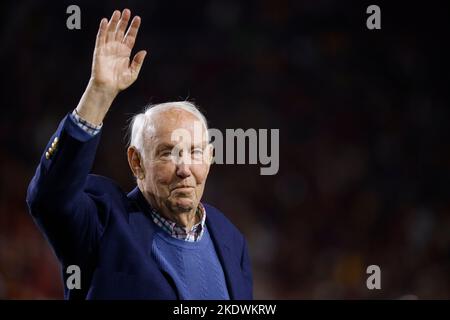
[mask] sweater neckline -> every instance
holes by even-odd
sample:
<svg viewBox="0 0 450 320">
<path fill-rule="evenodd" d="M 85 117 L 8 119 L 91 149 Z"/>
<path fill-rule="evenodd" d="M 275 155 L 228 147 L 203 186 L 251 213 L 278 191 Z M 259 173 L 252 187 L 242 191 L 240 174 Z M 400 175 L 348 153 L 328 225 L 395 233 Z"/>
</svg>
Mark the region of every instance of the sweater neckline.
<svg viewBox="0 0 450 320">
<path fill-rule="evenodd" d="M 206 246 L 210 237 L 208 229 L 205 224 L 205 226 L 204 233 L 201 239 L 197 241 L 193 242 L 175 238 L 173 237 L 165 231 L 160 228 L 156 231 L 155 236 L 159 238 L 163 241 L 169 244 L 183 249 L 196 250 L 202 248 Z"/>
</svg>

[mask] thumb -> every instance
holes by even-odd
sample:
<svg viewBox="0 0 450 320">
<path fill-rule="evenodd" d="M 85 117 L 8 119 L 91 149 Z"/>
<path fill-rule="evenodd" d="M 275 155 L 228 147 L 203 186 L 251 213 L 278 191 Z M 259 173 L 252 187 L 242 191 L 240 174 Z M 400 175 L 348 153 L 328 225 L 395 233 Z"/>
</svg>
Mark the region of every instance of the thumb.
<svg viewBox="0 0 450 320">
<path fill-rule="evenodd" d="M 135 55 L 131 63 L 130 68 L 132 73 L 135 78 L 137 78 L 138 75 L 143 64 L 145 58 L 147 54 L 147 52 L 146 50 L 142 50 L 135 54 Z"/>
</svg>

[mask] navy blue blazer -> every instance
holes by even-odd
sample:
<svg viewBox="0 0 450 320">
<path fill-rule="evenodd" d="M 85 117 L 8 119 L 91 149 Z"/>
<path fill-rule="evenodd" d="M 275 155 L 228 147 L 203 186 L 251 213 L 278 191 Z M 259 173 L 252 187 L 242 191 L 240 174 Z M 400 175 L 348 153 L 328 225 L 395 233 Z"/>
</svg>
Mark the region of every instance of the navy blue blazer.
<svg viewBox="0 0 450 320">
<path fill-rule="evenodd" d="M 150 206 L 137 187 L 127 194 L 113 181 L 105 177 L 89 174 L 92 168 L 101 133 L 92 137 L 77 126 L 67 115 L 50 140 L 37 168 L 36 172 L 28 188 L 27 203 L 31 214 L 51 245 L 62 266 L 65 299 L 179 299 L 177 289 L 171 276 L 160 269 L 151 255 L 151 247 L 156 226 L 150 216 Z M 252 275 L 247 246 L 244 237 L 231 222 L 217 209 L 207 204 L 203 204 L 207 213 L 206 224 L 223 268 L 229 293 L 231 299 L 252 299 Z M 68 289 L 65 283 L 70 274 L 65 272 L 69 265 L 78 265 L 81 270 L 81 289 Z"/>
</svg>

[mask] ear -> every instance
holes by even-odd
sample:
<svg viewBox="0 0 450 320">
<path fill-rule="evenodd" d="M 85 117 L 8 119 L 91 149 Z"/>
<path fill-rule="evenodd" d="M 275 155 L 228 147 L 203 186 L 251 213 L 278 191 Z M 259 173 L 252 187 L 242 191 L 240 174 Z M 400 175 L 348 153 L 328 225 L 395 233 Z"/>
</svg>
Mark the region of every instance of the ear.
<svg viewBox="0 0 450 320">
<path fill-rule="evenodd" d="M 142 163 L 140 154 L 138 150 L 133 146 L 129 146 L 131 147 L 128 147 L 127 152 L 128 163 L 133 174 L 137 179 L 143 179 L 145 176 L 145 170 Z"/>
</svg>

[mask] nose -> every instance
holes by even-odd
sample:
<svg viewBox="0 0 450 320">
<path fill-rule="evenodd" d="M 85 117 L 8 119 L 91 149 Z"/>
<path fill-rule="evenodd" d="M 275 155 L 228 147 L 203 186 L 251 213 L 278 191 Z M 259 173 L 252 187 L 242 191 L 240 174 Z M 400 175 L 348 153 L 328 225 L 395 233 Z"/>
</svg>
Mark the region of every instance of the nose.
<svg viewBox="0 0 450 320">
<path fill-rule="evenodd" d="M 177 176 L 183 179 L 188 177 L 192 175 L 192 173 L 190 169 L 190 163 L 188 159 L 183 159 L 186 157 L 182 157 L 176 167 L 176 172 Z"/>
<path fill-rule="evenodd" d="M 191 176 L 191 172 L 189 166 L 185 164 L 181 164 L 177 166 L 177 168 L 176 172 L 177 176 L 183 179 L 188 177 Z"/>
</svg>

